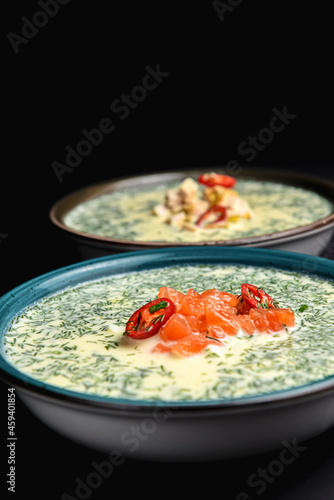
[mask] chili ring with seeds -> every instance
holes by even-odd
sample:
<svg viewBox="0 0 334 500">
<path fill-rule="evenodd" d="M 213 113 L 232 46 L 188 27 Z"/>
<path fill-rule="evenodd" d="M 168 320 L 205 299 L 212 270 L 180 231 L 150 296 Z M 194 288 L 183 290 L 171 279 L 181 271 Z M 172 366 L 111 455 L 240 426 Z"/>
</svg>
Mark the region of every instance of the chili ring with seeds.
<svg viewBox="0 0 334 500">
<path fill-rule="evenodd" d="M 254 285 L 246 283 L 241 284 L 241 294 L 246 303 L 252 308 L 262 307 L 267 308 L 278 308 L 278 303 L 273 299 L 265 292 L 260 288 Z"/>
<path fill-rule="evenodd" d="M 169 320 L 176 311 L 176 305 L 168 298 L 158 298 L 146 304 L 134 312 L 129 319 L 126 325 L 125 333 L 123 334 L 135 339 L 145 339 L 153 336 L 157 334 L 162 326 Z"/>
</svg>

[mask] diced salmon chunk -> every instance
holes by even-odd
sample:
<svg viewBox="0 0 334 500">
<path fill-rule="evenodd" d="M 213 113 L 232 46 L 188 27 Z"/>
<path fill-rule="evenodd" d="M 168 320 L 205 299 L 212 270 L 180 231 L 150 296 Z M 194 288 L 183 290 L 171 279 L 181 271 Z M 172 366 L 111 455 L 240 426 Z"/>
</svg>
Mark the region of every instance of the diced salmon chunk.
<svg viewBox="0 0 334 500">
<path fill-rule="evenodd" d="M 202 353 L 206 348 L 208 346 L 209 342 L 205 337 L 192 335 L 179 340 L 172 348 L 172 352 L 181 356 L 191 356 Z"/>
<path fill-rule="evenodd" d="M 243 301 L 241 295 L 235 295 L 215 289 L 210 289 L 198 294 L 192 287 L 185 294 L 170 287 L 161 287 L 159 291 L 158 298 L 166 297 L 173 301 L 176 306 L 176 312 L 162 327 L 159 332 L 160 338 L 163 342 L 156 345 L 153 352 L 170 352 L 183 356 L 191 356 L 203 352 L 210 343 L 222 345 L 224 337 L 236 335 L 241 329 L 244 333 L 251 335 L 255 333 L 273 333 L 281 331 L 286 327 L 292 327 L 295 323 L 294 313 L 291 309 L 275 308 L 264 309 L 260 308 L 252 308 Z"/>
<path fill-rule="evenodd" d="M 175 313 L 162 327 L 159 331 L 159 334 L 162 340 L 167 341 L 175 341 L 181 338 L 192 335 L 192 331 L 188 323 L 185 318 L 181 314 Z"/>
</svg>

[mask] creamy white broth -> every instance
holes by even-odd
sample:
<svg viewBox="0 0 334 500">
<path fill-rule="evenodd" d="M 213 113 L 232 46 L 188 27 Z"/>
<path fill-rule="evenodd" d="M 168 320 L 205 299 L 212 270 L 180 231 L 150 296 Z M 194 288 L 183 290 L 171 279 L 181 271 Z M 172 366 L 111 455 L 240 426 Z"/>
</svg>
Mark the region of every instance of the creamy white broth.
<svg viewBox="0 0 334 500">
<path fill-rule="evenodd" d="M 5 356 L 17 369 L 41 381 L 70 390 L 110 397 L 162 401 L 215 400 L 267 393 L 302 385 L 334 374 L 334 282 L 298 273 L 242 266 L 177 266 L 116 276 L 86 283 L 45 298 L 30 306 L 18 316 L 5 336 Z M 225 339 L 221 347 L 211 346 L 202 354 L 187 358 L 167 353 L 152 353 L 152 348 L 159 340 L 158 336 L 143 340 L 133 340 L 123 335 L 127 320 L 137 308 L 155 298 L 160 286 L 168 285 L 185 292 L 191 287 L 200 292 L 206 289 L 217 288 L 239 294 L 241 282 L 250 282 L 260 286 L 279 302 L 281 307 L 291 307 L 295 313 L 296 323 L 294 329 L 286 329 L 277 334 L 239 335 Z"/>
<path fill-rule="evenodd" d="M 200 228 L 196 231 L 185 230 L 163 222 L 160 218 L 152 213 L 154 206 L 164 202 L 165 193 L 172 186 L 166 184 L 162 186 L 121 191 L 117 191 L 91 199 L 77 206 L 64 216 L 64 224 L 73 229 L 84 233 L 113 238 L 138 241 L 194 242 L 212 240 L 226 240 L 252 236 L 257 236 L 285 230 L 312 223 L 331 214 L 333 210 L 333 206 L 331 202 L 314 192 L 297 187 L 274 182 L 262 182 L 250 180 L 239 180 L 235 187 L 240 196 L 247 201 L 254 215 L 251 219 L 240 219 L 236 222 L 232 222 L 225 228 Z"/>
</svg>

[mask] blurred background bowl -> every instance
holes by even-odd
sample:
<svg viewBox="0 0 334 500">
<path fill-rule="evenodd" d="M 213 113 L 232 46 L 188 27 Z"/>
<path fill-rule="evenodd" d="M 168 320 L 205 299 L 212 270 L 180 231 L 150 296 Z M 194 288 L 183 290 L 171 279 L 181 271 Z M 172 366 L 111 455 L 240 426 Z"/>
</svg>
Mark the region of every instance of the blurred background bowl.
<svg viewBox="0 0 334 500">
<path fill-rule="evenodd" d="M 104 256 L 114 253 L 166 247 L 203 246 L 211 245 L 218 246 L 260 247 L 297 252 L 317 256 L 321 255 L 331 239 L 334 229 L 334 211 L 328 216 L 310 224 L 268 234 L 228 240 L 192 242 L 133 241 L 100 236 L 84 233 L 68 227 L 64 222 L 66 215 L 75 207 L 93 198 L 116 191 L 150 186 L 154 187 L 165 183 L 181 181 L 186 177 L 190 176 L 196 178 L 204 171 L 208 172 L 214 170 L 210 167 L 199 170 L 185 170 L 144 174 L 115 179 L 84 187 L 69 194 L 62 198 L 53 205 L 49 213 L 51 221 L 60 231 L 60 236 L 69 238 L 84 259 Z M 238 175 L 237 179 L 246 179 L 276 182 L 311 190 L 330 200 L 334 205 L 334 182 L 301 172 L 292 172 L 285 170 L 248 168 Z"/>
</svg>

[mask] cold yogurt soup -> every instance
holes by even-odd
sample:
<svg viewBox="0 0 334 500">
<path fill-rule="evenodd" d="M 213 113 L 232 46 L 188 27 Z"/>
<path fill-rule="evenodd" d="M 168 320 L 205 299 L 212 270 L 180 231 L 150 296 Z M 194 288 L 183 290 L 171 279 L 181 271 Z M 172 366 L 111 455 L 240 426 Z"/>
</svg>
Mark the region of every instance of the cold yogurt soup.
<svg viewBox="0 0 334 500">
<path fill-rule="evenodd" d="M 21 372 L 42 382 L 80 393 L 135 400 L 176 401 L 222 400 L 275 392 L 304 385 L 334 375 L 334 282 L 306 273 L 241 265 L 182 265 L 121 274 L 83 283 L 39 300 L 22 311 L 13 321 L 4 338 L 5 358 Z"/>
<path fill-rule="evenodd" d="M 302 188 L 271 181 L 239 180 L 227 185 L 204 183 L 190 177 L 178 183 L 116 191 L 98 196 L 78 205 L 66 214 L 63 221 L 67 227 L 85 234 L 124 240 L 139 241 L 184 242 L 196 243 L 202 241 L 232 240 L 244 237 L 252 237 L 274 233 L 310 224 L 333 213 L 333 206 L 331 202 L 318 194 Z M 207 176 L 221 174 L 204 174 L 198 178 L 205 181 Z"/>
</svg>

